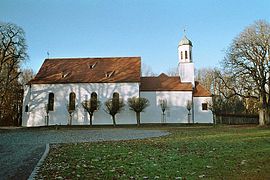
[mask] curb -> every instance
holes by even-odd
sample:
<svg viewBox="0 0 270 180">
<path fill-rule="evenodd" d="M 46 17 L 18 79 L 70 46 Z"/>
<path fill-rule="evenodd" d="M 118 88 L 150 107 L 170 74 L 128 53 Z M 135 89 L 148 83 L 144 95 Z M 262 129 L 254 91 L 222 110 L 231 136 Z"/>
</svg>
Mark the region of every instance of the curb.
<svg viewBox="0 0 270 180">
<path fill-rule="evenodd" d="M 49 148 L 50 150 L 49 145 L 50 144 L 46 144 L 46 147 L 44 152 L 42 156 L 35 167 L 31 174 L 28 178 L 28 180 L 34 180 L 36 175 L 37 175 L 37 173 L 40 167 L 47 156 L 49 152 Z"/>
</svg>

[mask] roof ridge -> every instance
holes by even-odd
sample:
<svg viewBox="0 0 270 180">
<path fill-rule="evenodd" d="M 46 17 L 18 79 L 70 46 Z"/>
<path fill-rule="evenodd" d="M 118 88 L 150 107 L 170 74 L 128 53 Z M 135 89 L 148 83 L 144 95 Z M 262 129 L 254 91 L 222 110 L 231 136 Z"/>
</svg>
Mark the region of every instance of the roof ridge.
<svg viewBox="0 0 270 180">
<path fill-rule="evenodd" d="M 69 60 L 84 59 L 120 59 L 133 58 L 137 58 L 141 59 L 141 56 L 127 56 L 123 57 L 67 57 L 51 58 L 47 58 L 44 60 Z"/>
</svg>

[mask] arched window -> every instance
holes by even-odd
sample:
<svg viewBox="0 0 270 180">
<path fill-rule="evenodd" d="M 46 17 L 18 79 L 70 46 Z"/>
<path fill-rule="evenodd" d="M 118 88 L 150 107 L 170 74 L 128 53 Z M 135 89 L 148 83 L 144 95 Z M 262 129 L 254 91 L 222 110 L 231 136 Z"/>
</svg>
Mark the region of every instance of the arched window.
<svg viewBox="0 0 270 180">
<path fill-rule="evenodd" d="M 97 93 L 96 92 L 92 92 L 91 94 L 91 98 L 96 98 L 97 100 Z"/>
<path fill-rule="evenodd" d="M 75 110 L 75 104 L 76 94 L 73 92 L 71 92 L 69 96 L 69 110 Z"/>
<path fill-rule="evenodd" d="M 119 99 L 119 93 L 115 92 L 113 94 L 113 98 Z"/>
<path fill-rule="evenodd" d="M 181 50 L 181 61 L 183 58 L 183 52 Z"/>
<path fill-rule="evenodd" d="M 92 92 L 91 95 L 91 108 L 92 106 L 94 110 L 97 110 L 97 104 L 98 102 L 97 97 L 97 93 L 96 92 Z"/>
<path fill-rule="evenodd" d="M 185 59 L 188 59 L 188 54 L 186 50 L 185 53 Z"/>
<path fill-rule="evenodd" d="M 192 55 L 191 51 L 189 52 L 190 60 L 192 60 Z"/>
<path fill-rule="evenodd" d="M 117 110 L 119 106 L 119 93 L 115 92 L 113 94 L 112 104 L 114 108 L 115 107 Z"/>
<path fill-rule="evenodd" d="M 54 93 L 49 93 L 48 106 L 48 111 L 53 111 L 54 109 Z"/>
<path fill-rule="evenodd" d="M 25 107 L 25 112 L 29 112 L 29 106 L 27 104 Z"/>
</svg>

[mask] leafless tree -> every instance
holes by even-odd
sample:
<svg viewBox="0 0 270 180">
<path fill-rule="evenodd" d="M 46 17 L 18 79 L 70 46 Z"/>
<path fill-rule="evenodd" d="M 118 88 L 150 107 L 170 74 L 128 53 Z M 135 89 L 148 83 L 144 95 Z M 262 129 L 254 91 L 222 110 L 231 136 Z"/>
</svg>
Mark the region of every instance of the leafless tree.
<svg viewBox="0 0 270 180">
<path fill-rule="evenodd" d="M 186 106 L 186 107 L 188 111 L 188 123 L 192 122 L 191 121 L 191 112 L 190 112 L 192 108 L 192 101 L 190 100 L 188 100 Z"/>
<path fill-rule="evenodd" d="M 168 76 L 179 76 L 178 68 L 176 67 L 172 67 L 174 68 L 169 68 L 166 73 Z"/>
<path fill-rule="evenodd" d="M 20 92 L 22 88 L 19 83 L 18 79 L 20 72 L 19 70 L 21 63 L 25 61 L 28 57 L 26 52 L 27 48 L 23 29 L 14 24 L 10 23 L 6 23 L 0 22 L 0 122 L 10 117 L 13 117 L 14 114 L 18 114 L 19 108 L 17 102 L 22 101 L 15 98 L 22 98 L 15 95 Z"/>
<path fill-rule="evenodd" d="M 166 113 L 165 113 L 169 108 L 168 104 L 166 99 L 160 99 L 159 101 L 159 105 L 161 109 L 162 113 L 162 120 L 163 124 L 165 121 L 165 117 Z"/>
<path fill-rule="evenodd" d="M 157 74 L 153 72 L 152 68 L 146 64 L 143 63 L 142 66 L 142 76 L 156 76 Z"/>
<path fill-rule="evenodd" d="M 128 99 L 128 103 L 130 110 L 134 111 L 136 113 L 137 125 L 138 126 L 140 126 L 140 113 L 144 111 L 144 109 L 150 105 L 149 100 L 145 98 L 141 97 L 133 97 Z"/>
<path fill-rule="evenodd" d="M 50 112 L 49 108 L 49 104 L 45 104 L 44 108 L 46 113 L 45 119 L 45 123 L 47 127 L 49 124 L 49 112 Z"/>
<path fill-rule="evenodd" d="M 217 93 L 216 90 L 217 83 L 216 78 L 216 72 L 218 71 L 217 69 L 209 68 L 200 68 L 195 70 L 195 80 L 200 82 L 204 87 L 212 93 L 215 94 Z"/>
<path fill-rule="evenodd" d="M 123 109 L 123 108 L 125 105 L 122 99 L 117 98 L 113 97 L 114 98 L 108 99 L 105 103 L 105 107 L 104 111 L 112 116 L 113 121 L 113 125 L 116 126 L 116 121 L 115 117 L 117 113 L 120 113 Z"/>
<path fill-rule="evenodd" d="M 22 69 L 20 74 L 19 79 L 20 84 L 25 87 L 28 82 L 35 77 L 35 73 L 34 73 L 33 69 L 29 68 L 25 68 L 27 69 Z"/>
<path fill-rule="evenodd" d="M 225 80 L 222 78 L 224 84 L 229 90 L 233 92 L 233 95 L 237 95 L 244 98 L 251 98 L 256 99 L 260 104 L 259 117 L 259 121 L 260 125 L 264 125 L 269 123 L 270 111 L 270 99 L 269 95 L 270 75 L 270 25 L 267 21 L 260 20 L 249 26 L 234 39 L 227 52 L 227 54 L 224 60 L 223 65 L 226 74 L 230 74 L 230 80 Z M 231 86 L 228 82 L 234 81 L 233 86 Z"/>
<path fill-rule="evenodd" d="M 98 110 L 100 106 L 100 101 L 98 101 L 97 97 L 93 96 L 90 96 L 92 97 L 88 100 L 83 101 L 82 104 L 83 108 L 87 111 L 90 117 L 90 126 L 92 126 L 92 120 L 94 113 L 94 112 Z"/>
</svg>

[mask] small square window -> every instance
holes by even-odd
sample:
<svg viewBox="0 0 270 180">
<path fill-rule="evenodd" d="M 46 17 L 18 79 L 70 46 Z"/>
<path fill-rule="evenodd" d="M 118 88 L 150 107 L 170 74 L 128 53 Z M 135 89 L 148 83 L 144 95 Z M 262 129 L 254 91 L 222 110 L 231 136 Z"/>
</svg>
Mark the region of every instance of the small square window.
<svg viewBox="0 0 270 180">
<path fill-rule="evenodd" d="M 208 110 L 208 104 L 206 103 L 202 103 L 202 110 Z"/>
</svg>

